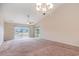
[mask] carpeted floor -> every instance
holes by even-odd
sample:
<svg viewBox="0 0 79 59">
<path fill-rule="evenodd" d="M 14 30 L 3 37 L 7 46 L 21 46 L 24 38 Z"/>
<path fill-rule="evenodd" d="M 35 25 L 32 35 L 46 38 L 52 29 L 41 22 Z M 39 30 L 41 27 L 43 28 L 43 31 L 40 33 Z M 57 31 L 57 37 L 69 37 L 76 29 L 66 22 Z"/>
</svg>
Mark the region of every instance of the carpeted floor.
<svg viewBox="0 0 79 59">
<path fill-rule="evenodd" d="M 47 40 L 41 39 L 21 39 L 19 40 L 11 40 L 3 43 L 1 47 L 0 48 L 0 55 L 3 56 L 78 56 L 79 54 L 79 47 L 77 47 L 65 44 L 60 43 Z"/>
</svg>

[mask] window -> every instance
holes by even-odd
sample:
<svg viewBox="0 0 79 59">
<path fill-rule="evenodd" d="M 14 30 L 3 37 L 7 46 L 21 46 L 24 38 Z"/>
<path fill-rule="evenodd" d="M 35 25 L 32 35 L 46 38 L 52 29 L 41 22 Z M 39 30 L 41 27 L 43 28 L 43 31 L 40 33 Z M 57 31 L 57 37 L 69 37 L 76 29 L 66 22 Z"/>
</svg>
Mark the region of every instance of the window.
<svg viewBox="0 0 79 59">
<path fill-rule="evenodd" d="M 40 36 L 40 27 L 38 26 L 32 26 L 34 27 L 30 26 L 28 27 L 26 26 L 16 26 L 14 29 L 15 33 L 14 38 L 17 39 L 30 38 L 39 38 Z"/>
<path fill-rule="evenodd" d="M 35 27 L 35 37 L 40 37 L 40 27 L 38 26 L 39 27 Z"/>
<path fill-rule="evenodd" d="M 16 39 L 22 38 L 29 37 L 29 28 L 25 26 L 16 26 L 15 29 L 15 39 L 18 38 Z"/>
</svg>

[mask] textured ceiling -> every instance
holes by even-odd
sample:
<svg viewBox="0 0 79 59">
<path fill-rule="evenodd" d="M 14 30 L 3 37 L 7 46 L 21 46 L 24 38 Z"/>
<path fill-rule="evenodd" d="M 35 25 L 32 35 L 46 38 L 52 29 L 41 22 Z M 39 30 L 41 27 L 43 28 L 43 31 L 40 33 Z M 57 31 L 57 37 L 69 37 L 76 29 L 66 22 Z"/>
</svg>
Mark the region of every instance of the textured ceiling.
<svg viewBox="0 0 79 59">
<path fill-rule="evenodd" d="M 35 5 L 36 7 L 35 3 L 5 3 L 0 6 L 2 6 L 2 10 L 3 16 L 5 20 L 5 21 L 9 22 L 18 23 L 26 24 L 27 20 L 31 20 L 35 22 L 36 23 L 40 21 L 43 17 L 46 17 L 43 15 L 41 14 L 43 13 L 36 11 Z M 54 8 L 58 7 L 60 4 L 54 4 Z M 29 18 L 27 17 L 29 14 Z M 52 10 L 51 9 L 51 11 L 52 11 Z"/>
</svg>

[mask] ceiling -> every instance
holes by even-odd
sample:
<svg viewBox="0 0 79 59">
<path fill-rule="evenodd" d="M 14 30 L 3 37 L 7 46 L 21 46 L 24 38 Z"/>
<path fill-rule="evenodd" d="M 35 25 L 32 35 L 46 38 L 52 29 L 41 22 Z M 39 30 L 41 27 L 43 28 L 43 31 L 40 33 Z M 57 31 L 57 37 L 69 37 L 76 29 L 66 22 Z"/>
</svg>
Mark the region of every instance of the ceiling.
<svg viewBox="0 0 79 59">
<path fill-rule="evenodd" d="M 2 13 L 3 17 L 6 22 L 15 23 L 27 24 L 25 23 L 29 20 L 35 21 L 34 22 L 36 23 L 40 21 L 43 17 L 44 17 L 46 16 L 42 15 L 42 13 L 37 11 L 35 7 L 36 6 L 35 3 L 3 3 L 2 5 L 1 3 L 2 9 Z M 55 4 L 54 2 L 54 9 L 55 9 L 60 5 L 62 4 Z M 48 15 L 50 12 L 47 13 L 47 14 Z M 27 17 L 28 15 L 29 17 L 30 18 Z M 52 10 L 51 9 L 51 11 L 52 11 Z"/>
</svg>

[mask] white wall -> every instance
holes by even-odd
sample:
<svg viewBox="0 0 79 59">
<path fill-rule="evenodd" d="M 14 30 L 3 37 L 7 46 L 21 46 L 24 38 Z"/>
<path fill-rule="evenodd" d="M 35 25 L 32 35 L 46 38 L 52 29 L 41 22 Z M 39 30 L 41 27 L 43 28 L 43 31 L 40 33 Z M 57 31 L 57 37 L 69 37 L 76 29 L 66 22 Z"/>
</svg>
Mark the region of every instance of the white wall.
<svg viewBox="0 0 79 59">
<path fill-rule="evenodd" d="M 1 45 L 4 39 L 4 28 L 3 24 L 3 20 L 0 16 L 0 45 Z"/>
<path fill-rule="evenodd" d="M 65 4 L 63 5 L 55 10 L 55 11 L 50 14 L 52 15 L 46 16 L 40 23 L 41 28 L 42 26 L 43 32 L 43 38 L 50 40 L 64 43 L 73 45 L 78 46 L 79 46 L 79 4 Z"/>
<path fill-rule="evenodd" d="M 2 6 L 1 8 L 2 4 L 0 4 L 0 46 L 4 40 L 4 21 L 2 20 L 4 20 L 2 16 Z"/>
</svg>

